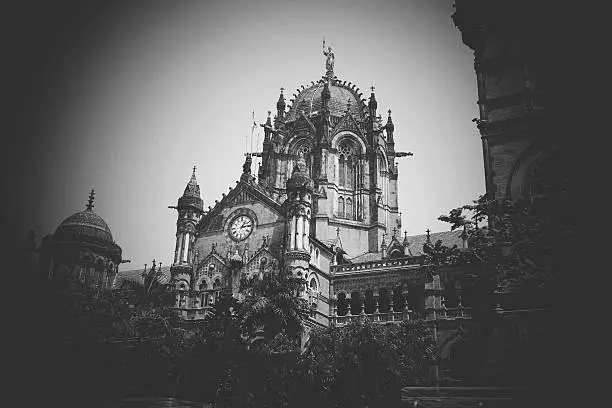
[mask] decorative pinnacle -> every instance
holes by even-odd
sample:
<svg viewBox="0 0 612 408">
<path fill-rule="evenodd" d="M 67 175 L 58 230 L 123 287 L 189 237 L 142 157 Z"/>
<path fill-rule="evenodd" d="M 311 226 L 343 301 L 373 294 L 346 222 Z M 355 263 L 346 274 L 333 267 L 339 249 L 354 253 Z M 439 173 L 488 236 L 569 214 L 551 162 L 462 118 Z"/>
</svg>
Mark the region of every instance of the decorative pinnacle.
<svg viewBox="0 0 612 408">
<path fill-rule="evenodd" d="M 193 167 L 193 174 L 195 174 L 196 168 L 195 164 Z"/>
<path fill-rule="evenodd" d="M 374 90 L 375 92 L 375 87 L 372 85 L 370 88 L 373 94 Z"/>
<path fill-rule="evenodd" d="M 93 205 L 94 200 L 95 192 L 93 188 L 90 192 L 87 205 L 86 206 L 86 210 L 92 211 L 94 204 Z"/>
</svg>

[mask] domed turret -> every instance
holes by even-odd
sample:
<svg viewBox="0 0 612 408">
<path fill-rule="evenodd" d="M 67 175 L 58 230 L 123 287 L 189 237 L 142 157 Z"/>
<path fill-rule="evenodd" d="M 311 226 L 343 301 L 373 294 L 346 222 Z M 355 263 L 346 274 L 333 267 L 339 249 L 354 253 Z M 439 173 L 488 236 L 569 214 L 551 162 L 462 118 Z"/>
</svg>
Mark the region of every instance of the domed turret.
<svg viewBox="0 0 612 408">
<path fill-rule="evenodd" d="M 64 220 L 57 228 L 54 234 L 47 237 L 41 247 L 41 264 L 49 278 L 59 279 L 71 285 L 79 281 L 88 286 L 99 289 L 110 288 L 118 269 L 118 265 L 122 262 L 122 250 L 114 241 L 109 226 L 100 216 L 93 212 L 94 202 L 94 190 L 91 190 L 85 210 L 73 214 Z"/>
</svg>

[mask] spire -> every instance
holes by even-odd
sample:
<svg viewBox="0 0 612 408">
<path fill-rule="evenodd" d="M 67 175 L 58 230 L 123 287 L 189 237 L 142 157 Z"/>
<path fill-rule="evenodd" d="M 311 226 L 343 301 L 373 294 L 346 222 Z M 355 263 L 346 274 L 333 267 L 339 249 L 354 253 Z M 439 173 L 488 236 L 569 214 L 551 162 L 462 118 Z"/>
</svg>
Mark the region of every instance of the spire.
<svg viewBox="0 0 612 408">
<path fill-rule="evenodd" d="M 91 211 L 93 211 L 92 210 L 94 206 L 94 200 L 95 192 L 93 188 L 90 192 L 87 205 L 86 206 L 86 210 Z"/>
<path fill-rule="evenodd" d="M 372 117 L 376 117 L 375 112 L 377 108 L 377 103 L 374 92 L 375 88 L 373 85 L 371 88 L 371 94 L 368 106 L 370 109 L 370 110 L 374 112 L 372 115 Z"/>
<path fill-rule="evenodd" d="M 200 198 L 200 190 L 199 186 L 197 182 L 195 171 L 196 171 L 196 166 L 194 166 L 193 169 L 192 174 L 188 183 L 184 191 L 183 196 L 187 196 L 196 197 Z"/>
<path fill-rule="evenodd" d="M 270 127 L 272 126 L 271 117 L 271 112 L 269 109 L 267 118 L 266 123 L 265 125 L 267 126 L 271 126 Z"/>
<path fill-rule="evenodd" d="M 391 112 L 390 108 L 388 111 L 388 117 L 386 127 L 387 131 L 392 133 L 394 130 L 394 125 L 392 121 Z"/>
<path fill-rule="evenodd" d="M 325 81 L 321 96 L 322 100 L 323 107 L 326 111 L 328 107 L 328 103 L 331 97 L 331 95 L 329 87 L 329 81 Z"/>
<path fill-rule="evenodd" d="M 279 120 L 283 119 L 285 111 L 286 105 L 283 92 L 285 90 L 282 86 L 280 89 L 280 93 L 279 98 L 277 102 L 277 116 Z"/>
<path fill-rule="evenodd" d="M 404 236 L 403 245 L 406 246 L 410 243 L 409 242 L 407 236 L 407 232 L 405 229 L 404 234 Z"/>
</svg>

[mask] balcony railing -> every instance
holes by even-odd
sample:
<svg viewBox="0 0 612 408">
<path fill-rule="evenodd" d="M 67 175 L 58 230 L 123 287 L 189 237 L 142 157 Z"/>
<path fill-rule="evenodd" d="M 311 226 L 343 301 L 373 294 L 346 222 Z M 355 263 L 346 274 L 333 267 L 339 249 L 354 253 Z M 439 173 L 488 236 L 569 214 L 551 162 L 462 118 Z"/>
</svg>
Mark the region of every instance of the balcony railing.
<svg viewBox="0 0 612 408">
<path fill-rule="evenodd" d="M 366 262 L 354 264 L 345 264 L 332 266 L 332 271 L 336 273 L 365 271 L 375 269 L 398 267 L 418 265 L 421 265 L 424 259 L 423 255 L 415 257 L 408 257 L 396 259 L 382 260 Z"/>
<path fill-rule="evenodd" d="M 354 321 L 363 321 L 368 320 L 373 323 L 383 323 L 396 322 L 398 323 L 405 320 L 414 320 L 416 317 L 416 312 L 409 310 L 404 311 L 390 312 L 383 313 L 359 314 L 355 315 L 333 316 L 332 319 L 334 326 L 340 327 Z"/>
</svg>

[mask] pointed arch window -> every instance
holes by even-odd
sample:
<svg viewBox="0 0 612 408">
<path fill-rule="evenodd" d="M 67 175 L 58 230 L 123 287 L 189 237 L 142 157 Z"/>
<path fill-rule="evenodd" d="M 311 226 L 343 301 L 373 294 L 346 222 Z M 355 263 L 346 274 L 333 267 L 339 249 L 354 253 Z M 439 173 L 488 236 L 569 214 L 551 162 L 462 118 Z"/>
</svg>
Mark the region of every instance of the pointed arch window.
<svg viewBox="0 0 612 408">
<path fill-rule="evenodd" d="M 349 198 L 347 198 L 346 201 L 346 210 L 345 217 L 351 219 L 353 218 L 353 207 L 352 200 Z"/>
<path fill-rule="evenodd" d="M 338 200 L 338 214 L 341 218 L 342 217 L 345 215 L 345 201 L 343 197 L 340 197 Z"/>
<path fill-rule="evenodd" d="M 346 182 L 346 161 L 345 157 L 342 153 L 339 157 L 339 184 L 340 186 L 344 186 Z"/>
</svg>

